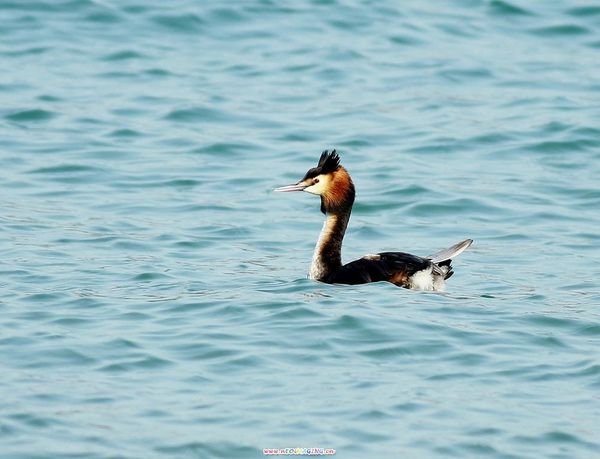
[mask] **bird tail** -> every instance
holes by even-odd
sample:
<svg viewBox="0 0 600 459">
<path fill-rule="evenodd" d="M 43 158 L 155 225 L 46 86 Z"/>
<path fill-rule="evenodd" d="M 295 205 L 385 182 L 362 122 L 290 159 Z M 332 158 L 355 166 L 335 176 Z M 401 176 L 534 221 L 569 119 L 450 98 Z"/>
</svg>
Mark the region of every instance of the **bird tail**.
<svg viewBox="0 0 600 459">
<path fill-rule="evenodd" d="M 447 248 L 425 258 L 432 260 L 431 261 L 434 263 L 438 264 L 451 259 L 457 256 L 467 249 L 474 241 L 471 239 L 467 239 L 463 241 L 453 245 L 451 247 Z"/>
</svg>

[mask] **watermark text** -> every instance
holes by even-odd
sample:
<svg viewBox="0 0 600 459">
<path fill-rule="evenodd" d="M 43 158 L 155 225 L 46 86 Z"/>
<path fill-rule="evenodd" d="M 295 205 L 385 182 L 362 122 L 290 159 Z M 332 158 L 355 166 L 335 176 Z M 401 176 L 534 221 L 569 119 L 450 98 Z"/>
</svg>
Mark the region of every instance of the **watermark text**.
<svg viewBox="0 0 600 459">
<path fill-rule="evenodd" d="M 311 447 L 307 448 L 298 447 L 294 448 L 263 448 L 263 455 L 274 456 L 322 456 L 335 455 L 337 450 L 331 448 L 327 448 Z"/>
</svg>

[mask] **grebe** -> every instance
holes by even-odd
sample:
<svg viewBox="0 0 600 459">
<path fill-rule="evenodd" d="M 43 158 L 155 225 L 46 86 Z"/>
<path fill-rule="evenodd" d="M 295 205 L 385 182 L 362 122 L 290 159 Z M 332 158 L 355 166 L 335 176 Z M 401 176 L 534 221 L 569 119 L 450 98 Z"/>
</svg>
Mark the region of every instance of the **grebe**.
<svg viewBox="0 0 600 459">
<path fill-rule="evenodd" d="M 467 239 L 433 255 L 423 257 L 401 252 L 385 252 L 365 256 L 342 266 L 341 257 L 342 241 L 347 227 L 355 197 L 355 189 L 351 178 L 345 168 L 340 165 L 340 159 L 335 150 L 326 150 L 321 154 L 317 167 L 311 168 L 298 183 L 277 188 L 273 191 L 284 192 L 304 191 L 321 197 L 321 210 L 327 217 L 315 248 L 309 275 L 311 279 L 334 284 L 358 284 L 381 281 L 387 281 L 401 287 L 418 290 L 443 291 L 445 282 L 453 273 L 451 259 L 466 250 L 472 243 L 472 239 Z"/>
</svg>

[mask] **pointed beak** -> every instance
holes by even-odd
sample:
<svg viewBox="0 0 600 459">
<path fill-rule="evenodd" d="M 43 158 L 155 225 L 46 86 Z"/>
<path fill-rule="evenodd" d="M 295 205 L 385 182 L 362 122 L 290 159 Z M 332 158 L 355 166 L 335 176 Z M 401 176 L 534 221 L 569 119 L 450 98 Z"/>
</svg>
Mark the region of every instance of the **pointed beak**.
<svg viewBox="0 0 600 459">
<path fill-rule="evenodd" d="M 303 191 L 306 187 L 307 189 L 307 185 L 302 182 L 299 183 L 285 186 L 283 186 L 275 189 L 272 191 L 279 192 L 290 192 Z"/>
</svg>

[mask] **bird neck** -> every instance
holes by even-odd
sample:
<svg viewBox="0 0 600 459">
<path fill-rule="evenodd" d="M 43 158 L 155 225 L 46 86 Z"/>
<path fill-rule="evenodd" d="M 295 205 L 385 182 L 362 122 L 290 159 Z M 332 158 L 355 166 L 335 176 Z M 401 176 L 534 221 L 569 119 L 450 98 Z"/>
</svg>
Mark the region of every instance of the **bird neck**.
<svg viewBox="0 0 600 459">
<path fill-rule="evenodd" d="M 340 167 L 332 174 L 327 192 L 321 195 L 321 211 L 327 216 L 314 251 L 309 277 L 316 280 L 322 280 L 342 266 L 341 257 L 342 242 L 349 220 L 355 197 L 355 188 L 349 175 L 343 167 Z"/>
<path fill-rule="evenodd" d="M 351 212 L 351 205 L 346 211 L 326 214 L 326 220 L 321 231 L 314 253 L 311 265 L 309 278 L 317 280 L 321 280 L 337 269 L 342 266 L 341 257 L 341 251 L 343 238 L 347 227 Z"/>
</svg>

